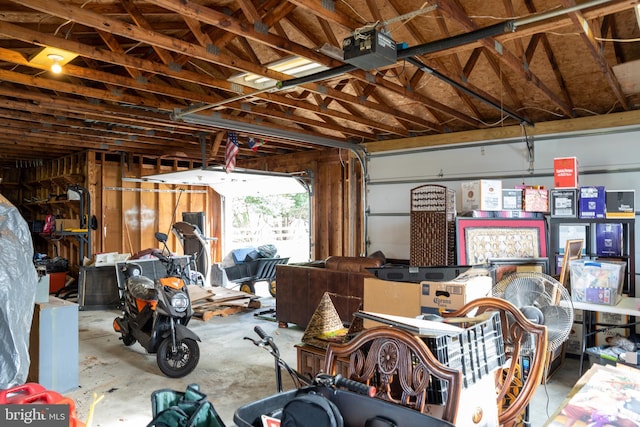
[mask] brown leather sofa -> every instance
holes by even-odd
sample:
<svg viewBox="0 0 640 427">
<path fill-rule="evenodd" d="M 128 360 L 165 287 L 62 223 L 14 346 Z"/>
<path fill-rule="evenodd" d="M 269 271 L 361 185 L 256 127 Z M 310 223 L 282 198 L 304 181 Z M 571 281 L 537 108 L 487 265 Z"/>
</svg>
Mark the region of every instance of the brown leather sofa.
<svg viewBox="0 0 640 427">
<path fill-rule="evenodd" d="M 291 322 L 305 329 L 325 292 L 330 292 L 334 306 L 343 322 L 351 322 L 353 313 L 358 310 L 362 302 L 365 277 L 376 277 L 365 269 L 384 265 L 384 260 L 379 257 L 352 257 L 332 256 L 323 261 L 303 265 L 289 264 L 276 266 L 276 272 L 277 292 L 276 297 L 276 319 L 282 327 Z"/>
</svg>

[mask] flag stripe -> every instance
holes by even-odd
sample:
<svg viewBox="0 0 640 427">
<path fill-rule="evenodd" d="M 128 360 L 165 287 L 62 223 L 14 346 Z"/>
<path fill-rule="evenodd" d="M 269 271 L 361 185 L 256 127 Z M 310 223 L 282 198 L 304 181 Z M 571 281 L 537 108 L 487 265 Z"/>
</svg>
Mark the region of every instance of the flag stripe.
<svg viewBox="0 0 640 427">
<path fill-rule="evenodd" d="M 225 155 L 225 169 L 227 173 L 231 172 L 235 169 L 236 161 L 236 156 L 239 150 L 237 135 L 235 132 L 227 132 L 227 139 Z"/>
</svg>

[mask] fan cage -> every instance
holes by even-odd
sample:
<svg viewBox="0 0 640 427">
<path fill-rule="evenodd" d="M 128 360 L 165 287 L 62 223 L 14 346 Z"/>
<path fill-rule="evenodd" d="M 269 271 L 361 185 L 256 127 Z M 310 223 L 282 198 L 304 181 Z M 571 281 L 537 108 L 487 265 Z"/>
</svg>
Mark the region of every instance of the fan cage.
<svg viewBox="0 0 640 427">
<path fill-rule="evenodd" d="M 547 326 L 548 336 L 547 349 L 552 352 L 559 348 L 569 337 L 574 318 L 574 312 L 570 294 L 564 285 L 552 277 L 543 273 L 533 272 L 518 272 L 508 275 L 494 286 L 493 296 L 504 299 L 515 305 L 518 309 L 522 309 L 522 299 L 519 304 L 511 298 L 505 297 L 505 293 L 509 293 L 515 289 L 519 291 L 517 296 L 531 300 L 530 304 L 542 311 L 548 310 L 548 314 L 554 314 L 546 316 L 542 325 Z M 531 291 L 531 286 L 539 286 L 543 290 L 538 294 Z M 532 350 L 525 345 L 523 351 Z"/>
</svg>

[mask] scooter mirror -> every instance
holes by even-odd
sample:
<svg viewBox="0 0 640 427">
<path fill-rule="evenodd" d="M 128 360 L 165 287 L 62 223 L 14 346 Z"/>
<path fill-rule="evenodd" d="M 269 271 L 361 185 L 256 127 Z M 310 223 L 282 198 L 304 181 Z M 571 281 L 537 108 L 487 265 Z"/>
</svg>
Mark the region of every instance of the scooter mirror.
<svg viewBox="0 0 640 427">
<path fill-rule="evenodd" d="M 156 239 L 161 243 L 165 243 L 167 241 L 168 237 L 166 233 L 156 232 L 155 235 Z"/>
</svg>

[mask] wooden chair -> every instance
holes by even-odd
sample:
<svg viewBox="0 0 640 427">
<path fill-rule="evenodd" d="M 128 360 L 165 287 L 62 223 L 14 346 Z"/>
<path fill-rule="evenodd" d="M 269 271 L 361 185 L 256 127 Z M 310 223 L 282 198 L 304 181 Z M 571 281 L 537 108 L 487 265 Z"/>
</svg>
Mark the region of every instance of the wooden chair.
<svg viewBox="0 0 640 427">
<path fill-rule="evenodd" d="M 444 390 L 442 419 L 455 423 L 462 386 L 462 373 L 444 365 L 437 360 L 428 347 L 421 339 L 406 331 L 387 326 L 381 326 L 365 330 L 346 344 L 329 343 L 326 351 L 324 373 L 336 374 L 336 363 L 338 358 L 349 360 L 348 374 L 350 379 L 377 387 L 376 397 L 424 412 L 428 410 L 426 404 L 430 403 L 428 397 L 439 389 Z M 445 385 L 436 380 L 445 381 Z"/>
<path fill-rule="evenodd" d="M 477 309 L 476 315 L 481 314 L 487 311 L 500 311 L 501 322 L 507 363 L 503 369 L 497 371 L 496 384 L 499 422 L 501 426 L 512 427 L 521 420 L 526 408 L 542 378 L 544 372 L 547 346 L 547 330 L 545 326 L 535 324 L 526 319 L 520 310 L 508 301 L 499 298 L 487 297 L 474 300 L 455 312 L 444 313 L 444 317 L 463 317 Z M 532 347 L 533 351 L 528 351 L 529 368 L 527 376 L 522 375 L 521 357 L 522 349 Z"/>
</svg>

